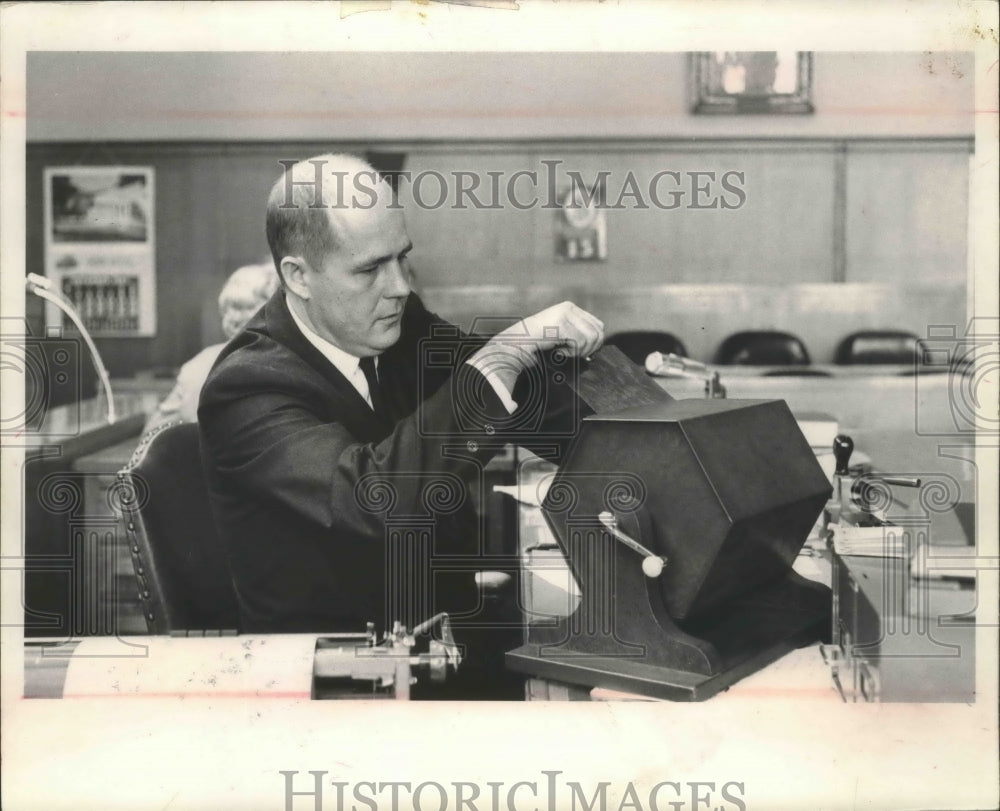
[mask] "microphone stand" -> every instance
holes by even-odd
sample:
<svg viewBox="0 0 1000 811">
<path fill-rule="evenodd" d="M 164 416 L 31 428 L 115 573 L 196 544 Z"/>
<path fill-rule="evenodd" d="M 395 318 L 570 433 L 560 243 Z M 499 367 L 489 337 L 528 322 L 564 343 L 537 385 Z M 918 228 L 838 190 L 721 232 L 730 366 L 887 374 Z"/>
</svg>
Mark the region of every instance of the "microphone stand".
<svg viewBox="0 0 1000 811">
<path fill-rule="evenodd" d="M 28 291 L 53 304 L 69 317 L 82 335 L 90 353 L 93 364 L 101 381 L 105 395 L 107 407 L 107 424 L 114 424 L 117 420 L 117 416 L 109 376 L 100 356 L 96 346 L 84 324 L 70 303 L 57 291 L 53 289 L 51 281 L 44 277 L 30 272 L 26 278 L 26 287 Z"/>
</svg>

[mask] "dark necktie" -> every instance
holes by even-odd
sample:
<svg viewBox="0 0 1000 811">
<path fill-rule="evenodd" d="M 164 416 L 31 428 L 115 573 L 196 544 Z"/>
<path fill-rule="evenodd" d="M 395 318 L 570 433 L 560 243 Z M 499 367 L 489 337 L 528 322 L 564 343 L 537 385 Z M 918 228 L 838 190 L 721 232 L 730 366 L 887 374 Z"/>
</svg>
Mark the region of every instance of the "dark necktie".
<svg viewBox="0 0 1000 811">
<path fill-rule="evenodd" d="M 367 381 L 372 408 L 375 414 L 383 420 L 387 419 L 384 399 L 377 375 L 374 356 L 360 358 L 360 367 Z"/>
</svg>

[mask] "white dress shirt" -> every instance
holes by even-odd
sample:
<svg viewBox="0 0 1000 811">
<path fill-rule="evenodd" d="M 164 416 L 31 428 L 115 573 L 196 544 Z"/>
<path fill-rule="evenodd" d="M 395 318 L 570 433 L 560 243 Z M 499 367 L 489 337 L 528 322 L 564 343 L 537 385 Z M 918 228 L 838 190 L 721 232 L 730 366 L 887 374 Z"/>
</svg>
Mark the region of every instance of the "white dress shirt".
<svg viewBox="0 0 1000 811">
<path fill-rule="evenodd" d="M 312 330 L 300 319 L 293 308 L 289 304 L 288 308 L 293 320 L 306 339 L 337 369 L 342 373 L 372 408 L 372 404 L 367 380 L 360 366 L 360 358 L 352 355 L 341 349 Z M 376 371 L 378 367 L 378 356 L 375 360 Z"/>
</svg>

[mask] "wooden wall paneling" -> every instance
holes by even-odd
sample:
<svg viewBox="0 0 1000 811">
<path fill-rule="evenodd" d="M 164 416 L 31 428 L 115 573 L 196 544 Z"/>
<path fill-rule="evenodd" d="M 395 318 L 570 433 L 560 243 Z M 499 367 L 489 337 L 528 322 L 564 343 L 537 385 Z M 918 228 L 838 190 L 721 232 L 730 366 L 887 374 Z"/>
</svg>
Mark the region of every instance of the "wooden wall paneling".
<svg viewBox="0 0 1000 811">
<path fill-rule="evenodd" d="M 464 287 L 444 286 L 422 286 L 420 292 L 425 305 L 432 311 L 469 332 L 476 326 L 478 331 L 488 333 L 496 332 L 523 317 L 565 300 L 570 300 L 587 307 L 589 301 L 588 292 L 581 287 L 546 285 L 516 286 L 512 285 L 469 285 Z"/>
<path fill-rule="evenodd" d="M 839 340 L 851 332 L 868 329 L 905 329 L 923 337 L 928 336 L 928 327 L 937 324 L 965 324 L 965 293 L 963 284 L 877 283 L 850 282 L 845 284 L 812 284 L 787 286 L 775 292 L 774 300 L 782 302 L 782 312 L 778 325 L 799 335 L 806 343 L 815 362 L 831 363 Z M 756 306 L 767 307 L 766 301 L 759 301 Z"/>
<path fill-rule="evenodd" d="M 199 331 L 202 346 L 223 340 L 217 303 L 219 292 L 231 273 L 242 265 L 270 260 L 265 233 L 266 201 L 271 187 L 282 171 L 279 158 L 296 159 L 300 157 L 296 149 L 283 150 L 276 149 L 263 151 L 230 149 L 219 155 L 199 155 L 194 158 L 192 175 L 193 199 L 201 201 L 199 221 L 194 226 L 189 263 L 197 276 Z"/>
<path fill-rule="evenodd" d="M 608 333 L 634 329 L 664 330 L 673 333 L 683 341 L 691 357 L 700 360 L 708 360 L 720 338 L 720 329 L 744 322 L 749 318 L 762 319 L 761 324 L 768 321 L 767 313 L 754 306 L 750 289 L 741 285 L 714 285 L 683 284 L 619 289 L 611 287 L 591 291 L 586 305 L 604 321 Z"/>
<path fill-rule="evenodd" d="M 554 212 L 539 210 L 536 243 L 539 271 L 557 279 L 570 273 L 573 280 L 597 287 L 612 283 L 619 288 L 634 285 L 773 282 L 790 278 L 800 281 L 828 281 L 832 259 L 828 246 L 833 214 L 832 158 L 829 146 L 702 145 L 695 148 L 665 148 L 630 152 L 626 149 L 604 153 L 572 151 L 540 154 L 534 167 L 541 177 L 545 172 L 543 161 L 560 160 L 557 186 L 569 188 L 569 170 L 591 183 L 604 171 L 608 206 L 616 204 L 631 175 L 648 208 L 638 208 L 634 197 L 624 196 L 620 208 L 607 210 L 608 260 L 602 263 L 560 263 L 553 258 Z M 745 199 L 721 186 L 726 172 L 741 172 L 744 180 L 730 175 L 728 183 L 743 190 Z M 662 206 L 657 206 L 649 190 L 655 184 Z M 678 173 L 680 184 L 674 176 L 655 177 L 665 171 Z M 707 193 L 694 191 L 695 184 L 708 189 Z M 713 179 L 692 173 L 713 173 Z"/>
<path fill-rule="evenodd" d="M 537 224 L 534 246 L 537 273 L 559 284 L 581 286 L 589 290 L 598 289 L 610 284 L 621 290 L 638 283 L 655 284 L 684 279 L 667 258 L 673 258 L 675 247 L 672 243 L 668 218 L 677 212 L 655 209 L 647 198 L 650 178 L 667 163 L 657 159 L 657 153 L 568 149 L 538 151 L 530 168 L 537 173 L 543 190 L 549 184 L 550 166 L 558 162 L 555 171 L 555 185 L 558 196 L 568 190 L 572 184 L 570 173 L 583 181 L 588 192 L 602 174 L 606 175 L 604 192 L 607 235 L 607 258 L 603 262 L 557 260 L 555 233 L 562 214 L 555 210 L 538 209 L 534 212 Z M 626 187 L 630 173 L 635 177 L 642 202 L 649 208 L 638 208 L 636 199 L 629 197 L 620 201 L 625 208 L 613 209 Z M 669 180 L 661 188 L 669 189 Z M 670 197 L 664 192 L 665 203 Z"/>
<path fill-rule="evenodd" d="M 238 150 L 226 154 L 217 161 L 218 170 L 216 176 L 218 188 L 215 207 L 220 237 L 216 257 L 224 281 L 231 271 L 244 264 L 262 261 L 268 254 L 265 230 L 266 202 L 272 186 L 283 170 L 278 159 L 299 160 L 298 150 L 290 149 L 270 154 L 243 154 Z"/>
<path fill-rule="evenodd" d="M 157 243 L 156 260 L 157 314 L 157 333 L 155 338 L 147 340 L 149 347 L 146 363 L 131 361 L 135 366 L 132 372 L 150 366 L 160 369 L 171 369 L 200 350 L 200 334 L 197 304 L 205 291 L 197 263 L 192 262 L 192 247 L 198 243 L 198 228 L 203 222 L 204 213 L 201 209 L 195 162 L 187 155 L 170 154 L 159 156 L 152 149 L 146 155 L 138 154 L 136 158 L 155 163 Z M 105 341 L 114 349 L 118 340 Z"/>
<path fill-rule="evenodd" d="M 411 255 L 411 264 L 416 274 L 418 289 L 425 286 L 510 285 L 527 286 L 538 282 L 533 262 L 532 249 L 537 213 L 532 210 L 519 210 L 506 203 L 506 185 L 516 172 L 530 167 L 527 154 L 520 152 L 464 152 L 450 154 L 416 149 L 408 153 L 405 167 L 413 179 L 400 184 L 400 200 L 404 207 L 408 230 L 415 247 Z M 467 197 L 457 198 L 455 172 L 472 172 L 481 183 L 475 194 L 485 206 L 499 202 L 500 208 L 477 209 Z M 500 193 L 498 201 L 494 201 L 488 172 L 500 172 Z M 443 186 L 434 173 L 443 176 L 447 194 L 442 205 L 436 206 Z M 525 180 L 515 183 L 515 196 L 526 195 Z"/>
<path fill-rule="evenodd" d="M 26 154 L 25 177 L 25 211 L 26 217 L 25 228 L 26 232 L 25 249 L 25 274 L 30 273 L 45 275 L 43 252 L 44 229 L 43 222 L 43 206 L 44 192 L 42 180 L 43 165 L 37 160 L 32 160 L 32 151 L 29 147 Z M 29 328 L 34 335 L 43 335 L 45 304 L 38 296 L 26 294 L 25 316 Z M 13 272 L 13 269 L 4 268 L 5 271 Z"/>
<path fill-rule="evenodd" d="M 267 193 L 280 172 L 279 157 L 317 154 L 324 147 L 312 144 L 299 148 L 282 145 L 118 144 L 103 148 L 78 144 L 34 144 L 27 148 L 27 271 L 43 273 L 43 215 L 42 176 L 45 165 L 77 165 L 83 157 L 86 164 L 105 165 L 113 162 L 153 166 L 156 172 L 156 201 L 157 335 L 151 338 L 101 338 L 95 339 L 112 377 L 128 377 L 145 368 L 176 368 L 207 344 L 222 339 L 216 302 L 220 288 L 231 271 L 243 264 L 262 260 L 266 254 L 264 215 Z M 41 311 L 36 309 L 35 327 L 41 328 Z"/>
<path fill-rule="evenodd" d="M 235 195 L 232 188 L 222 189 L 222 181 L 235 171 L 230 159 L 212 154 L 195 154 L 190 157 L 191 168 L 189 193 L 192 207 L 198 209 L 196 215 L 190 219 L 185 248 L 184 263 L 185 273 L 192 273 L 191 297 L 183 311 L 174 311 L 191 324 L 191 331 L 196 333 L 200 347 L 223 340 L 216 298 L 226 277 L 225 263 L 228 252 L 226 223 L 246 217 L 249 202 L 244 195 Z"/>
<path fill-rule="evenodd" d="M 717 164 L 719 173 L 735 168 L 745 175 L 746 203 L 739 209 L 725 213 L 715 233 L 720 243 L 709 255 L 717 258 L 714 275 L 699 280 L 750 284 L 823 282 L 831 280 L 833 258 L 828 246 L 834 218 L 834 155 L 827 145 L 794 146 L 777 144 L 774 148 L 722 155 L 712 160 L 710 152 L 704 159 Z M 690 255 L 690 262 L 697 265 L 698 256 Z M 708 212 L 691 211 L 691 217 Z"/>
<path fill-rule="evenodd" d="M 45 275 L 44 264 L 44 200 L 43 171 L 46 165 L 56 163 L 52 161 L 47 161 L 29 146 L 26 154 L 25 177 L 26 250 L 25 259 L 26 265 L 25 272 Z"/>
<path fill-rule="evenodd" d="M 657 171 L 744 171 L 747 202 L 740 210 L 629 210 L 608 212 L 609 258 L 605 263 L 558 263 L 554 257 L 554 211 L 543 209 L 457 210 L 450 199 L 437 211 L 410 205 L 405 213 L 415 246 L 413 261 L 430 306 L 468 326 L 476 316 L 521 316 L 567 297 L 593 309 L 614 329 L 666 326 L 679 334 L 696 357 L 709 357 L 720 337 L 738 328 L 775 326 L 815 336 L 807 343 L 821 361 L 848 326 L 901 326 L 922 334 L 930 323 L 964 323 L 968 139 L 861 141 L 783 139 L 779 141 L 706 141 L 427 143 L 384 143 L 379 149 L 407 152 L 410 172 L 439 171 L 453 187 L 453 171 L 500 172 L 504 183 L 516 170 L 536 170 L 541 187 L 545 181 L 543 160 L 558 160 L 587 179 L 607 170 L 612 195 L 631 170 L 642 189 Z M 27 150 L 27 271 L 42 272 L 42 171 L 45 165 L 128 163 L 154 166 L 157 173 L 158 334 L 152 339 L 98 339 L 112 376 L 125 377 L 148 367 L 176 367 L 205 345 L 219 339 L 216 296 L 227 275 L 239 265 L 264 258 L 263 213 L 267 191 L 280 172 L 279 158 L 300 159 L 331 150 L 364 151 L 366 144 L 238 143 L 29 144 Z M 835 280 L 836 159 L 841 149 L 846 163 L 843 218 L 847 286 L 826 285 Z M 28 306 L 37 327 L 41 308 Z"/>
<path fill-rule="evenodd" d="M 616 285 L 747 281 L 757 283 L 793 278 L 799 281 L 828 281 L 832 263 L 829 246 L 834 204 L 831 147 L 796 148 L 785 145 L 767 150 L 702 148 L 677 150 L 536 152 L 531 161 L 517 153 L 411 153 L 406 166 L 415 175 L 436 170 L 453 183 L 452 171 L 475 171 L 483 190 L 489 186 L 488 171 L 502 172 L 502 211 L 457 210 L 451 203 L 432 211 L 406 200 L 408 224 L 416 245 L 413 260 L 424 283 L 432 285 L 482 283 L 484 270 L 492 283 L 530 284 L 540 276 L 557 284 L 601 286 L 613 278 Z M 634 177 L 646 208 L 638 207 L 634 198 L 623 197 L 621 209 L 607 211 L 609 256 L 603 263 L 563 263 L 554 258 L 555 211 L 545 207 L 549 200 L 547 161 L 558 161 L 556 187 L 568 188 L 570 170 L 590 184 L 605 171 L 607 203 L 616 203 L 630 175 Z M 681 179 L 680 207 L 668 210 L 657 207 L 648 192 L 652 180 L 660 171 L 677 171 Z M 742 171 L 747 198 L 740 208 L 695 210 L 687 206 L 719 199 L 738 206 L 740 198 L 720 186 L 723 173 Z M 521 176 L 515 190 L 522 203 L 538 196 L 538 204 L 522 212 L 506 199 L 506 181 L 519 171 L 533 171 L 537 184 Z M 715 172 L 709 197 L 694 198 L 689 172 Z M 430 176 L 421 186 L 423 201 L 435 201 L 438 183 Z M 663 177 L 658 186 L 662 203 L 670 205 L 673 177 Z M 777 218 L 786 224 L 779 232 L 771 226 Z"/>
<path fill-rule="evenodd" d="M 847 174 L 846 144 L 840 143 L 835 146 L 833 170 L 834 200 L 833 225 L 830 248 L 832 259 L 832 273 L 829 281 L 837 283 L 842 283 L 846 281 L 846 248 L 845 244 L 846 222 L 846 196 Z"/>
<path fill-rule="evenodd" d="M 968 221 L 968 143 L 947 141 L 938 143 L 861 143 L 849 145 L 847 157 L 846 220 L 846 281 L 911 282 L 966 282 Z"/>
</svg>

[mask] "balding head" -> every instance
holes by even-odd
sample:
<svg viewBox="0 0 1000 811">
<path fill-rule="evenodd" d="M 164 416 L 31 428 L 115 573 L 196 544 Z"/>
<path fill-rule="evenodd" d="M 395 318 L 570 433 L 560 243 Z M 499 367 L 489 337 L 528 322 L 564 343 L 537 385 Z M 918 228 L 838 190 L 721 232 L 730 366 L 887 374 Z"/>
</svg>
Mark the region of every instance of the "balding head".
<svg viewBox="0 0 1000 811">
<path fill-rule="evenodd" d="M 346 154 L 324 154 L 294 164 L 282 160 L 287 169 L 273 186 L 267 203 L 266 230 L 268 243 L 276 269 L 283 284 L 282 261 L 287 257 L 300 257 L 318 267 L 324 254 L 337 248 L 341 222 L 355 213 L 393 205 L 392 189 L 369 163 L 355 156 Z"/>
<path fill-rule="evenodd" d="M 309 331 L 357 358 L 377 355 L 396 342 L 400 334 L 403 309 L 410 293 L 407 255 L 412 247 L 401 210 L 395 205 L 392 189 L 370 165 L 350 155 L 322 155 L 287 167 L 286 172 L 272 190 L 267 211 L 267 232 L 272 254 L 284 288 L 286 305 Z"/>
</svg>

